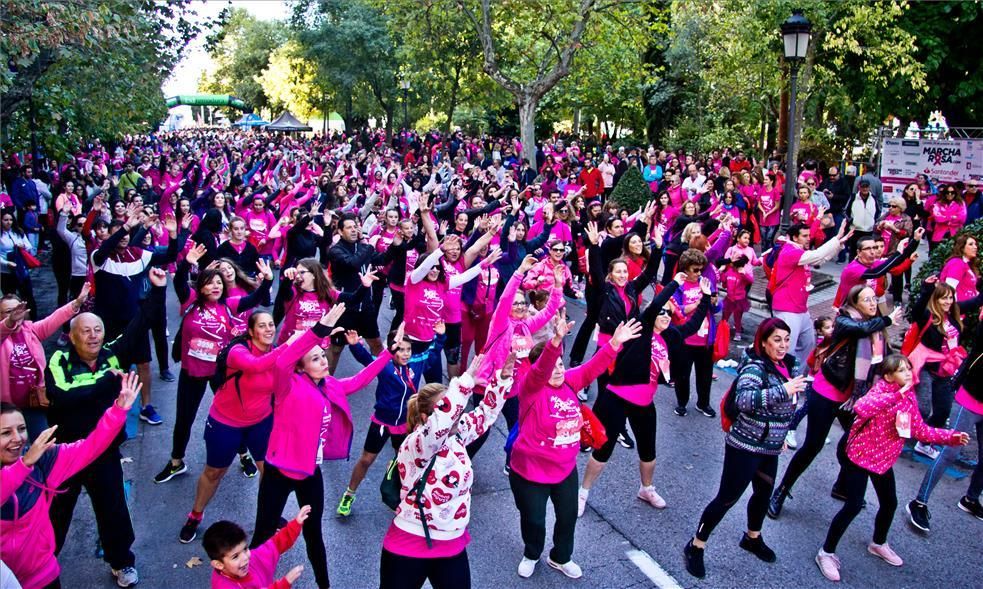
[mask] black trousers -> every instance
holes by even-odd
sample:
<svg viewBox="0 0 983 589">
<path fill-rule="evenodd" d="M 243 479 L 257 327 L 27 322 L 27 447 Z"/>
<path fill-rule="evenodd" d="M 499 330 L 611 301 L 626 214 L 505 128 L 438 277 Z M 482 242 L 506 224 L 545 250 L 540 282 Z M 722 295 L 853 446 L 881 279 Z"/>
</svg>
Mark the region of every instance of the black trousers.
<svg viewBox="0 0 983 589">
<path fill-rule="evenodd" d="M 684 344 L 677 351 L 671 362 L 670 370 L 674 383 L 678 407 L 686 407 L 690 399 L 690 375 L 694 368 L 696 374 L 697 406 L 705 408 L 710 407 L 710 395 L 712 383 L 713 368 L 712 351 L 710 347 L 704 346 L 695 346 Z"/>
<path fill-rule="evenodd" d="M 512 470 L 509 477 L 514 500 L 520 515 L 520 526 L 524 547 L 524 557 L 538 561 L 545 547 L 547 501 L 552 501 L 556 518 L 553 533 L 553 547 L 550 552 L 550 557 L 555 563 L 564 564 L 571 560 L 574 544 L 577 513 L 579 478 L 576 467 L 564 480 L 553 484 L 545 484 L 528 481 Z"/>
<path fill-rule="evenodd" d="M 171 458 L 183 460 L 196 416 L 208 384 L 208 378 L 190 376 L 183 367 L 179 374 L 178 381 L 174 427 L 172 441 Z"/>
<path fill-rule="evenodd" d="M 618 434 L 624 429 L 626 417 L 635 435 L 636 449 L 641 462 L 652 462 L 656 457 L 657 412 L 653 402 L 645 406 L 635 405 L 619 397 L 606 388 L 599 388 L 598 397 L 593 406 L 593 411 L 604 427 L 608 440 L 602 447 L 593 451 L 592 457 L 597 461 L 605 463 L 609 460 L 617 441 Z"/>
<path fill-rule="evenodd" d="M 390 288 L 391 297 L 390 302 L 390 306 L 394 311 L 394 316 L 390 328 L 390 330 L 396 329 L 403 320 L 404 319 L 405 305 L 405 293 Z"/>
<path fill-rule="evenodd" d="M 808 418 L 806 438 L 791 459 L 787 467 L 780 486 L 788 491 L 792 488 L 798 479 L 811 464 L 824 446 L 834 420 L 838 420 L 845 432 L 849 432 L 853 419 L 853 414 L 839 409 L 841 404 L 830 400 L 817 393 L 810 387 L 807 392 L 808 397 L 807 414 Z M 840 478 L 833 488 L 840 488 Z"/>
<path fill-rule="evenodd" d="M 454 557 L 438 558 L 416 558 L 398 555 L 383 549 L 380 564 L 380 589 L 420 589 L 428 579 L 433 589 L 470 589 L 471 585 L 469 560 L 466 549 Z"/>
<path fill-rule="evenodd" d="M 713 531 L 729 510 L 738 502 L 748 485 L 752 485 L 752 494 L 747 505 L 747 527 L 749 531 L 761 531 L 777 472 L 778 456 L 753 453 L 748 451 L 725 445 L 725 454 L 719 489 L 717 494 L 706 507 L 701 517 L 696 534 L 696 539 L 706 542 Z"/>
<path fill-rule="evenodd" d="M 585 318 L 579 329 L 570 352 L 570 359 L 571 363 L 581 363 L 584 359 L 592 334 L 597 324 L 601 309 L 601 299 L 602 291 L 588 282 L 585 289 L 585 300 L 587 309 Z"/>
<path fill-rule="evenodd" d="M 135 538 L 124 493 L 123 476 L 118 448 L 113 447 L 106 451 L 88 466 L 69 479 L 61 487 L 64 491 L 56 495 L 51 505 L 50 516 L 55 535 L 57 556 L 64 546 L 79 496 L 83 487 L 89 496 L 95 516 L 98 531 L 104 553 L 104 560 L 115 570 L 135 565 L 135 556 L 130 550 Z"/>
<path fill-rule="evenodd" d="M 309 505 L 312 509 L 310 515 L 303 525 L 303 532 L 308 558 L 314 573 L 316 584 L 322 589 L 330 586 L 327 567 L 326 551 L 322 531 L 322 521 L 324 509 L 324 489 L 320 468 L 316 467 L 313 475 L 299 480 L 288 477 L 268 462 L 261 479 L 257 503 L 255 530 L 250 548 L 255 549 L 276 533 L 278 523 L 290 494 L 294 492 L 299 506 Z"/>
<path fill-rule="evenodd" d="M 161 312 L 156 320 L 150 323 L 150 334 L 153 340 L 153 344 L 155 351 L 159 367 L 159 372 L 162 373 L 168 370 L 170 357 L 167 336 L 167 316 L 166 312 Z"/>
<path fill-rule="evenodd" d="M 879 544 L 885 543 L 898 505 L 893 468 L 882 474 L 873 473 L 854 464 L 845 454 L 845 442 L 839 444 L 837 454 L 841 465 L 840 478 L 840 490 L 846 495 L 846 501 L 831 523 L 822 549 L 829 553 L 835 553 L 838 543 L 848 527 L 863 508 L 864 500 L 868 479 L 872 482 L 878 501 L 878 510 L 875 516 L 873 542 Z"/>
<path fill-rule="evenodd" d="M 29 276 L 22 280 L 17 277 L 12 271 L 5 273 L 0 273 L 0 290 L 4 295 L 9 294 L 15 294 L 19 296 L 21 300 L 27 303 L 29 310 L 29 316 L 32 321 L 37 320 L 38 315 L 37 310 L 37 304 L 34 297 L 32 283 Z"/>
</svg>

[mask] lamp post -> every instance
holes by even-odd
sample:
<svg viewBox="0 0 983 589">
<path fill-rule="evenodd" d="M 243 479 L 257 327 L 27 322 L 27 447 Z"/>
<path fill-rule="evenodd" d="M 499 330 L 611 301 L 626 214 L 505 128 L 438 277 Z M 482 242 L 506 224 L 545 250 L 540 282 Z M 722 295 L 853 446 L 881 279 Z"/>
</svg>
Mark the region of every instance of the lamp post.
<svg viewBox="0 0 983 589">
<path fill-rule="evenodd" d="M 409 80 L 402 80 L 400 83 L 400 87 L 403 92 L 403 105 L 404 117 L 403 128 L 408 131 L 408 93 L 411 86 Z"/>
<path fill-rule="evenodd" d="M 811 35 L 812 25 L 804 16 L 801 9 L 795 9 L 792 14 L 781 26 L 781 33 L 783 37 L 784 58 L 789 67 L 790 84 L 788 136 L 786 160 L 786 178 L 782 206 L 781 224 L 783 229 L 787 229 L 790 223 L 790 210 L 794 198 L 796 173 L 793 157 L 795 152 L 794 148 L 797 134 L 795 113 L 797 109 L 797 84 L 798 70 L 806 56 Z"/>
</svg>

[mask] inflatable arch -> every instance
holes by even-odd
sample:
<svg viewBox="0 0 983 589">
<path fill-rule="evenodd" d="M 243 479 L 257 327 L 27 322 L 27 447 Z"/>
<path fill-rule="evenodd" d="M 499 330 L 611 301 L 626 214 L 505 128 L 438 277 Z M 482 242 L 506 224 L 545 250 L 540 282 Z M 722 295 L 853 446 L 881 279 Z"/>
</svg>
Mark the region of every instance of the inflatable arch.
<svg viewBox="0 0 983 589">
<path fill-rule="evenodd" d="M 205 94 L 194 94 L 190 95 L 179 95 L 170 97 L 166 99 L 166 106 L 170 109 L 181 105 L 196 106 L 208 106 L 231 107 L 247 112 L 252 112 L 253 108 L 239 98 L 229 95 Z"/>
</svg>

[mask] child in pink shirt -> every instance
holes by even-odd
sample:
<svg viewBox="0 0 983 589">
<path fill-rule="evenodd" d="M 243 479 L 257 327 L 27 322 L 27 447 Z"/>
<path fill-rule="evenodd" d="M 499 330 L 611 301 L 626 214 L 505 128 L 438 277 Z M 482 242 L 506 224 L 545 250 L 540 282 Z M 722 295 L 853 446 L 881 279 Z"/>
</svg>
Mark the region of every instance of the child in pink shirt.
<svg viewBox="0 0 983 589">
<path fill-rule="evenodd" d="M 294 567 L 283 578 L 275 579 L 276 567 L 282 554 L 293 546 L 300 534 L 304 522 L 311 512 L 311 507 L 306 505 L 301 507 L 296 517 L 263 544 L 251 551 L 247 546 L 246 532 L 237 524 L 227 521 L 213 523 L 204 534 L 203 545 L 213 568 L 211 583 L 212 589 L 287 589 L 297 580 L 303 571 L 303 565 Z"/>
<path fill-rule="evenodd" d="M 733 342 L 741 341 L 742 331 L 742 315 L 750 309 L 750 302 L 747 297 L 748 290 L 753 282 L 753 276 L 750 272 L 747 256 L 742 255 L 735 259 L 732 259 L 723 272 L 721 279 L 726 291 L 726 297 L 723 302 L 722 320 L 726 322 L 732 315 L 734 320 L 734 331 Z"/>
</svg>

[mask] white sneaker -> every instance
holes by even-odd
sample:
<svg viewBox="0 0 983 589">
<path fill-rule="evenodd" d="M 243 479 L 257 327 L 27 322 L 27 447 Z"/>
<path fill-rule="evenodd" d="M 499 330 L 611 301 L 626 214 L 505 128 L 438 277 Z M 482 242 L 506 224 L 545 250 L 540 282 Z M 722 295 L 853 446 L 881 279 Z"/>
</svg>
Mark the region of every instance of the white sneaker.
<svg viewBox="0 0 983 589">
<path fill-rule="evenodd" d="M 111 569 L 112 574 L 116 579 L 117 586 L 125 588 L 138 584 L 139 578 L 137 571 L 134 567 L 130 566 L 118 570 L 116 569 Z"/>
<path fill-rule="evenodd" d="M 518 566 L 518 575 L 523 578 L 529 578 L 534 573 L 538 560 L 534 560 L 523 557 Z"/>
<path fill-rule="evenodd" d="M 557 563 L 548 557 L 547 562 L 549 566 L 561 572 L 570 579 L 578 579 L 582 577 L 583 573 L 581 567 L 572 560 L 562 565 Z"/>
<path fill-rule="evenodd" d="M 586 507 L 587 501 L 589 494 L 589 490 L 580 488 L 578 494 L 578 508 L 577 517 L 579 518 L 583 516 Z"/>
<path fill-rule="evenodd" d="M 794 430 L 789 430 L 786 435 L 785 442 L 788 448 L 793 449 L 797 449 L 797 442 L 795 432 Z"/>
<path fill-rule="evenodd" d="M 655 490 L 653 486 L 640 488 L 637 495 L 638 499 L 642 500 L 649 504 L 655 508 L 662 509 L 666 507 L 666 502 Z"/>
<path fill-rule="evenodd" d="M 917 442 L 914 448 L 914 452 L 922 455 L 934 461 L 939 456 L 940 452 L 936 448 L 929 444 L 925 444 L 921 442 Z"/>
</svg>

